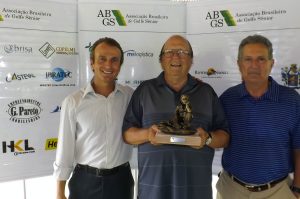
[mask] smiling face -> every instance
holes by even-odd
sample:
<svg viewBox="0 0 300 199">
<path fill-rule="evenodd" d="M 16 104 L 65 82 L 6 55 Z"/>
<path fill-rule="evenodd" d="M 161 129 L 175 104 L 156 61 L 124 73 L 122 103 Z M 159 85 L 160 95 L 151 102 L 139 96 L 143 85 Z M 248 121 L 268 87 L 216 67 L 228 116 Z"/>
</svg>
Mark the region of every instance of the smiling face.
<svg viewBox="0 0 300 199">
<path fill-rule="evenodd" d="M 242 77 L 246 84 L 268 84 L 268 78 L 271 72 L 272 67 L 275 61 L 271 58 L 269 58 L 268 49 L 264 44 L 256 43 L 252 43 L 254 44 L 248 44 L 243 47 L 242 51 L 241 56 L 238 61 L 239 69 L 241 73 Z"/>
<path fill-rule="evenodd" d="M 191 50 L 188 43 L 183 37 L 178 36 L 174 36 L 169 39 L 168 39 L 164 45 L 163 51 L 161 59 L 161 65 L 164 71 L 167 78 L 177 78 L 181 80 L 186 79 L 189 71 L 192 64 Z"/>
<path fill-rule="evenodd" d="M 116 78 L 120 71 L 121 63 L 121 51 L 117 47 L 109 45 L 108 44 L 104 42 L 105 43 L 101 43 L 95 48 L 94 55 L 94 60 L 91 60 L 91 64 L 94 74 L 94 81 L 95 83 L 99 83 L 114 84 Z"/>
</svg>

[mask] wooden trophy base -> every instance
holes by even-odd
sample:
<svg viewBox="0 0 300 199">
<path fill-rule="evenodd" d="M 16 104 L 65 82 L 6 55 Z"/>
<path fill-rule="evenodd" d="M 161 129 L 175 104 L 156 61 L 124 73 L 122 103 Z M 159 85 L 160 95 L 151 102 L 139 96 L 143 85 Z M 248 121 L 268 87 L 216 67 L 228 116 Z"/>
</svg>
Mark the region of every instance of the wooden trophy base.
<svg viewBox="0 0 300 199">
<path fill-rule="evenodd" d="M 195 146 L 200 146 L 201 144 L 201 138 L 197 135 L 180 135 L 166 134 L 161 132 L 157 132 L 159 133 L 156 133 L 155 140 L 157 143 L 164 144 L 173 144 L 178 145 Z"/>
</svg>

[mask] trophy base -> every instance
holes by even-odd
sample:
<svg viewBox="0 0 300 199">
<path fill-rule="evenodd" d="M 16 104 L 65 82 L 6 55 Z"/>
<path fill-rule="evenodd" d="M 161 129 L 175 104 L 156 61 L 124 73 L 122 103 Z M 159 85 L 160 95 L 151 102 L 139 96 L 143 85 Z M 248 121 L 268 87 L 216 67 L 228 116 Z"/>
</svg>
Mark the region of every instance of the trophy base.
<svg viewBox="0 0 300 199">
<path fill-rule="evenodd" d="M 173 144 L 178 145 L 195 146 L 200 146 L 201 144 L 201 139 L 199 136 L 195 135 L 176 135 L 161 133 L 163 132 L 158 132 L 155 137 L 155 141 L 160 144 Z"/>
</svg>

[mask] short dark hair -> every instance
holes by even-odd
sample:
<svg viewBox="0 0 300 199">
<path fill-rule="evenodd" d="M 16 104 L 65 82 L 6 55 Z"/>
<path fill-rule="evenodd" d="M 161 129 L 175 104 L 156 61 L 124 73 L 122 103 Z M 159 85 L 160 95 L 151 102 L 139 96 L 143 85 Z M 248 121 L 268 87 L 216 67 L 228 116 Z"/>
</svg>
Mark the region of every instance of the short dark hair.
<svg viewBox="0 0 300 199">
<path fill-rule="evenodd" d="M 271 41 L 265 37 L 261 35 L 256 34 L 247 37 L 242 40 L 239 46 L 238 53 L 238 60 L 240 60 L 242 56 L 242 51 L 245 46 L 249 44 L 262 44 L 266 46 L 268 50 L 268 57 L 269 59 L 273 59 L 273 50 Z"/>
<path fill-rule="evenodd" d="M 174 35 L 169 38 L 176 36 L 183 38 L 188 44 L 188 45 L 190 49 L 190 55 L 192 59 L 193 57 L 193 50 L 191 45 L 189 41 L 185 38 L 179 35 Z M 163 54 L 163 52 L 165 44 L 164 44 L 161 49 L 159 56 L 159 61 L 161 62 Z"/>
<path fill-rule="evenodd" d="M 120 45 L 115 39 L 107 37 L 103 37 L 105 38 L 101 38 L 94 42 L 94 43 L 90 48 L 90 61 L 91 59 L 94 63 L 95 55 L 95 49 L 99 44 L 104 43 L 108 44 L 108 45 L 116 47 L 120 50 L 121 54 L 120 65 L 122 65 L 124 60 L 124 53 Z"/>
</svg>

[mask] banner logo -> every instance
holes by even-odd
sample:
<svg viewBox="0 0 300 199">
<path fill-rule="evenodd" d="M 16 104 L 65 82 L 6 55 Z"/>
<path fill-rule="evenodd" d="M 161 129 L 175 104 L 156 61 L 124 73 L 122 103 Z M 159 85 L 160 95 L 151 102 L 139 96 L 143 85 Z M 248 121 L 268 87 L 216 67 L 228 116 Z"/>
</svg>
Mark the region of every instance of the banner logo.
<svg viewBox="0 0 300 199">
<path fill-rule="evenodd" d="M 127 26 L 124 16 L 122 14 L 119 10 L 99 10 L 99 12 L 97 16 L 99 18 L 101 18 L 103 26 L 114 26 L 116 25 L 116 21 L 119 26 Z"/>
<path fill-rule="evenodd" d="M 91 52 L 91 48 L 92 46 L 91 42 L 88 42 L 90 43 L 83 48 L 87 48 L 89 51 L 90 52 Z"/>
<path fill-rule="evenodd" d="M 45 150 L 55 150 L 57 148 L 57 144 L 58 138 L 50 138 L 46 140 L 45 146 Z"/>
<path fill-rule="evenodd" d="M 214 67 L 210 67 L 206 70 L 208 71 L 203 71 L 195 70 L 195 75 L 200 75 L 201 78 L 208 78 L 212 79 L 215 78 L 213 79 L 218 78 L 223 78 L 224 76 L 229 74 L 229 72 L 227 71 L 218 71 L 213 68 Z"/>
<path fill-rule="evenodd" d="M 10 120 L 16 123 L 30 123 L 38 120 L 39 118 L 40 120 L 40 115 L 42 110 L 41 107 L 41 103 L 36 100 L 32 99 L 20 99 L 18 100 L 12 101 L 12 102 L 8 104 L 8 110 L 6 111 L 10 116 Z"/>
<path fill-rule="evenodd" d="M 128 57 L 137 57 L 141 58 L 146 57 L 153 57 L 153 53 L 149 52 L 137 52 L 134 50 L 126 50 L 128 51 L 124 51 L 124 55 Z"/>
<path fill-rule="evenodd" d="M 21 80 L 25 80 L 33 78 L 37 77 L 33 74 L 27 73 L 29 74 L 20 74 L 12 73 L 14 74 L 8 73 L 6 77 L 6 82 L 11 82 L 16 80 L 21 81 Z"/>
<path fill-rule="evenodd" d="M 287 67 L 281 68 L 281 72 L 282 80 L 284 83 L 284 85 L 289 87 L 299 89 L 300 87 L 300 69 L 298 69 L 297 64 L 291 64 L 290 67 Z"/>
<path fill-rule="evenodd" d="M 55 51 L 55 50 L 47 41 L 39 50 L 42 54 L 43 55 L 47 58 L 47 59 L 51 57 Z"/>
<path fill-rule="evenodd" d="M 57 113 L 61 111 L 61 106 L 57 106 L 49 113 Z"/>
<path fill-rule="evenodd" d="M 57 67 L 58 68 L 54 68 L 51 72 L 46 72 L 46 79 L 52 78 L 51 79 L 57 82 L 63 81 L 66 78 L 72 78 L 71 74 L 73 73 L 71 72 L 66 70 L 66 71 L 61 68 Z"/>
<path fill-rule="evenodd" d="M 224 22 L 225 22 L 227 26 L 236 26 L 237 24 L 231 13 L 227 10 L 223 10 L 219 11 L 212 11 L 207 13 L 205 20 L 210 20 L 210 26 L 214 28 L 219 28 L 224 26 Z"/>
<path fill-rule="evenodd" d="M 9 142 L 3 141 L 2 144 L 2 152 L 5 153 L 11 152 L 12 153 L 16 156 L 20 154 L 34 153 L 35 151 L 35 149 L 33 147 L 29 146 L 29 142 L 28 139 L 24 139 L 26 140 L 10 141 Z"/>
<path fill-rule="evenodd" d="M 32 53 L 32 47 L 20 46 L 19 46 L 15 44 L 9 44 L 11 45 L 6 45 L 4 46 L 4 50 L 7 54 L 16 53 L 24 53 L 28 54 Z"/>
<path fill-rule="evenodd" d="M 69 55 L 77 55 L 78 53 L 77 51 L 76 53 L 76 49 L 72 47 L 56 47 L 55 50 L 56 54 Z"/>
</svg>

